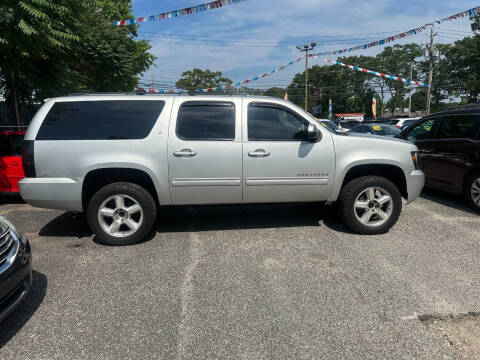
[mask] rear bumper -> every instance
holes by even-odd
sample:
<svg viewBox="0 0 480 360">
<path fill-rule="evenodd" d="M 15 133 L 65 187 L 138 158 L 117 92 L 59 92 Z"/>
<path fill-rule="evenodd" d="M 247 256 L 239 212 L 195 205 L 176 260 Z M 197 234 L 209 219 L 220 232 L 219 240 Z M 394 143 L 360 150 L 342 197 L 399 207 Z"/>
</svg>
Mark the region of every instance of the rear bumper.
<svg viewBox="0 0 480 360">
<path fill-rule="evenodd" d="M 31 250 L 28 241 L 24 238 L 26 241 L 26 245 L 20 245 L 14 261 L 4 272 L 0 274 L 0 321 L 6 318 L 23 300 L 27 296 L 31 289 L 33 281 L 32 274 L 32 269 Z"/>
<path fill-rule="evenodd" d="M 25 201 L 33 206 L 37 207 L 80 212 L 83 211 L 82 206 L 82 201 L 81 197 L 82 191 L 82 183 L 69 178 L 24 178 L 19 182 L 20 194 Z"/>
<path fill-rule="evenodd" d="M 420 170 L 413 170 L 406 178 L 407 182 L 408 202 L 409 203 L 410 203 L 416 200 L 421 193 L 423 189 L 425 182 L 425 177 L 424 173 Z"/>
</svg>

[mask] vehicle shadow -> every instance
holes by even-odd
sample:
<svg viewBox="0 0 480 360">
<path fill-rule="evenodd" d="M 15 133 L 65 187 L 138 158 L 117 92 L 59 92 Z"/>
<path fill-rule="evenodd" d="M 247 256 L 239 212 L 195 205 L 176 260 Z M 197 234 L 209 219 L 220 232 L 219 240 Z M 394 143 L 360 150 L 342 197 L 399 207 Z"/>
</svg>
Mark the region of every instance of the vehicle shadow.
<svg viewBox="0 0 480 360">
<path fill-rule="evenodd" d="M 157 233 L 174 232 L 205 231 L 255 229 L 301 227 L 309 226 L 316 227 L 324 225 L 336 231 L 351 233 L 348 229 L 342 225 L 334 206 L 327 206 L 317 203 L 248 205 L 170 207 L 162 209 L 157 224 Z"/>
<path fill-rule="evenodd" d="M 203 231 L 233 230 L 277 228 L 300 227 L 310 226 L 314 227 L 325 226 L 335 231 L 353 234 L 350 230 L 341 223 L 335 206 L 327 206 L 320 203 L 296 203 L 292 204 L 238 205 L 196 206 L 160 207 L 159 214 L 155 230 L 143 241 L 146 242 L 154 238 L 157 233 Z M 73 237 L 78 238 L 91 237 L 92 233 L 83 214 L 75 216 L 67 212 L 53 219 L 40 230 L 39 235 L 47 237 Z M 98 244 L 105 245 L 99 241 L 97 237 L 93 237 L 93 241 Z"/>
<path fill-rule="evenodd" d="M 43 301 L 46 295 L 48 281 L 45 275 L 37 271 L 33 270 L 32 274 L 33 276 L 33 282 L 31 292 L 17 308 L 0 324 L 0 350 L 21 330 L 37 310 Z"/>
<path fill-rule="evenodd" d="M 480 215 L 480 214 L 469 207 L 466 202 L 463 196 L 450 193 L 434 189 L 429 188 L 425 188 L 420 196 L 425 199 L 454 209 L 463 211 L 470 214 L 476 215 Z"/>
<path fill-rule="evenodd" d="M 39 232 L 39 236 L 52 237 L 74 237 L 78 238 L 89 237 L 93 235 L 89 227 L 86 219 L 83 214 L 76 214 L 69 212 L 67 212 L 60 215 L 49 222 L 44 226 L 43 226 Z"/>
<path fill-rule="evenodd" d="M 25 204 L 25 202 L 20 195 L 16 194 L 12 194 L 14 195 L 0 195 L 0 205 L 7 204 Z"/>
</svg>

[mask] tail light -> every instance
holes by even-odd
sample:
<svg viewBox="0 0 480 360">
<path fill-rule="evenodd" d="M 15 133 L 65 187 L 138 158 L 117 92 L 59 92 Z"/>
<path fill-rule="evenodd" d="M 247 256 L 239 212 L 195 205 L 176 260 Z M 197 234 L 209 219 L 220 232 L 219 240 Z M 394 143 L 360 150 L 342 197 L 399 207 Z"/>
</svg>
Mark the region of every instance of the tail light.
<svg viewBox="0 0 480 360">
<path fill-rule="evenodd" d="M 25 175 L 25 177 L 32 178 L 36 177 L 35 163 L 34 158 L 34 141 L 32 140 L 25 140 L 24 143 L 22 158 L 22 162 L 23 168 Z"/>
</svg>

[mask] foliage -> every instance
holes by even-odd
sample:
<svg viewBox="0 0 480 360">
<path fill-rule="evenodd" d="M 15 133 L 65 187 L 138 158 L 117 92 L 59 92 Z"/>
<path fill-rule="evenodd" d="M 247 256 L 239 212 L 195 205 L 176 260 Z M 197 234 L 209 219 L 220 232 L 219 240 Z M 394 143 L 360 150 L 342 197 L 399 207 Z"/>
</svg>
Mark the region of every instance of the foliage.
<svg viewBox="0 0 480 360">
<path fill-rule="evenodd" d="M 287 91 L 285 89 L 277 87 L 273 87 L 264 91 L 263 95 L 265 96 L 269 96 L 283 99 L 284 98 Z"/>
<path fill-rule="evenodd" d="M 337 66 L 320 66 L 316 65 L 309 69 L 308 94 L 308 110 L 315 106 L 320 106 L 320 110 L 321 114 L 328 116 L 328 109 L 329 99 L 331 98 L 335 105 L 335 112 L 345 112 L 347 109 L 347 98 L 352 94 L 348 94 L 348 89 L 346 89 L 343 70 Z M 305 104 L 304 95 L 305 73 L 299 73 L 294 76 L 291 84 L 287 88 L 289 96 L 289 100 L 303 108 Z"/>
<path fill-rule="evenodd" d="M 0 20 L 0 91 L 5 97 L 10 108 L 16 113 L 20 103 L 39 102 L 46 98 L 81 91 L 131 91 L 137 83 L 137 75 L 150 67 L 154 58 L 148 51 L 150 47 L 145 40 L 135 41 L 133 37 L 137 31 L 135 27 L 113 27 L 110 22 L 119 18 L 131 17 L 131 0 L 3 0 L 0 9 L 2 16 Z"/>
<path fill-rule="evenodd" d="M 444 56 L 441 61 L 441 65 L 445 68 L 447 76 L 442 83 L 442 86 L 447 86 L 448 93 L 454 96 L 459 96 L 468 103 L 477 103 L 480 99 L 480 64 L 479 60 L 480 54 L 480 39 L 478 35 L 474 37 L 467 37 L 461 40 L 455 42 L 455 44 L 444 48 L 443 54 Z"/>
<path fill-rule="evenodd" d="M 181 78 L 177 81 L 176 86 L 179 89 L 183 89 L 189 91 L 193 91 L 199 89 L 212 88 L 228 84 L 233 82 L 230 79 L 223 77 L 221 72 L 217 71 L 210 71 L 209 69 L 203 70 L 198 68 L 194 68 L 193 70 L 186 71 L 182 73 Z"/>
</svg>

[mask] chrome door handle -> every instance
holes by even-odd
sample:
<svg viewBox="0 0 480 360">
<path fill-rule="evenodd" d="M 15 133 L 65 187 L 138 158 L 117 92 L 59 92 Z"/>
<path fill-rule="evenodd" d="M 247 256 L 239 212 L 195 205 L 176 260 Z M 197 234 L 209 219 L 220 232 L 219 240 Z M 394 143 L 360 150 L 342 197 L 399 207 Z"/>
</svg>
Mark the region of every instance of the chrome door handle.
<svg viewBox="0 0 480 360">
<path fill-rule="evenodd" d="M 263 149 L 258 149 L 253 152 L 249 152 L 248 155 L 251 157 L 266 157 L 270 156 L 270 152 L 268 152 Z"/>
<path fill-rule="evenodd" d="M 192 157 L 197 155 L 197 152 L 193 151 L 189 149 L 183 149 L 179 151 L 176 151 L 172 154 L 177 157 Z"/>
</svg>

